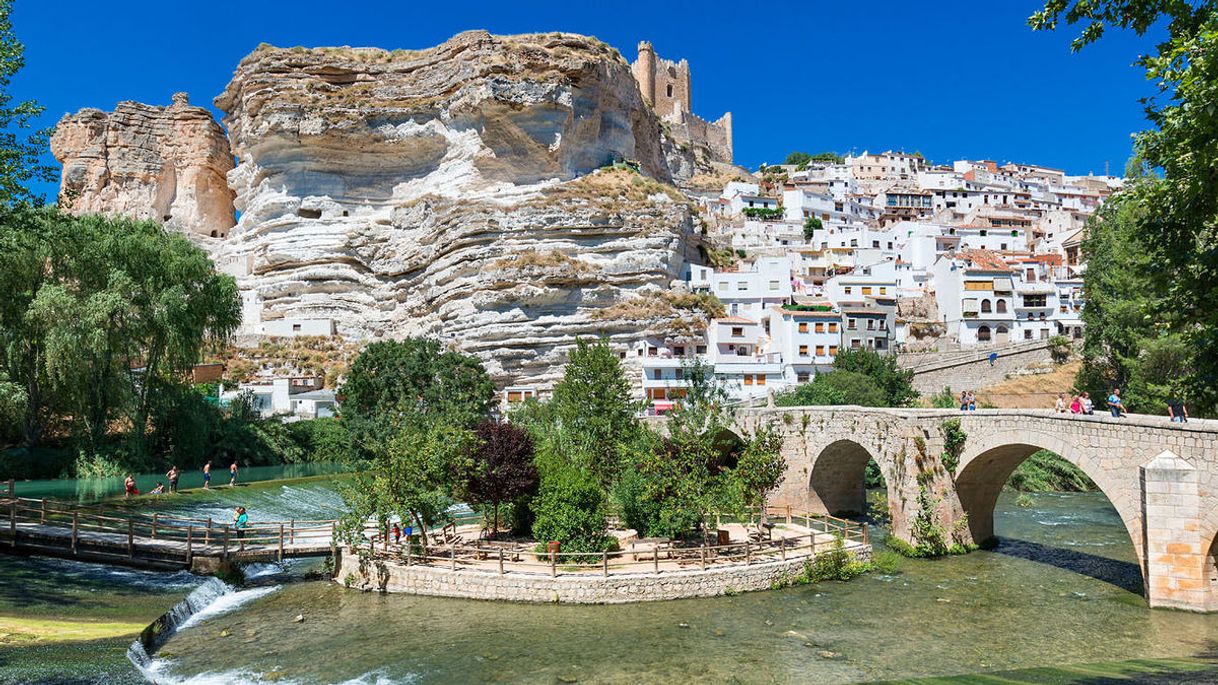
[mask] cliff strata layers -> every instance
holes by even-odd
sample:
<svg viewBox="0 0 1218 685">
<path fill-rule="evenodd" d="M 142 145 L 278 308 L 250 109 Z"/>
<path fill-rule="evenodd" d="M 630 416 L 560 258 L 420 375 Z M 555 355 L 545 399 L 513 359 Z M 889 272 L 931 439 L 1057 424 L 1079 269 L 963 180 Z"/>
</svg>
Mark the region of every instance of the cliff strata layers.
<svg viewBox="0 0 1218 685">
<path fill-rule="evenodd" d="M 111 114 L 95 109 L 83 109 L 74 115 L 65 115 L 57 125 L 50 141 L 52 153 L 63 166 L 59 205 L 73 213 L 115 213 L 159 221 L 193 236 L 223 238 L 234 224 L 233 192 L 228 187 L 227 174 L 235 167 L 225 134 L 207 109 L 190 105 L 186 93 L 177 93 L 168 108 L 122 101 Z"/>
<path fill-rule="evenodd" d="M 218 264 L 236 276 L 247 295 L 247 324 L 330 319 L 342 334 L 371 338 L 432 334 L 483 357 L 497 382 L 547 383 L 555 379 L 576 336 L 605 334 L 621 343 L 636 341 L 641 328 L 663 331 L 673 317 L 640 310 L 643 321 L 597 316 L 600 310 L 650 291 L 666 290 L 680 275 L 693 222 L 690 208 L 672 188 L 658 120 L 642 100 L 627 63 L 611 48 L 591 38 L 566 34 L 496 37 L 481 31 L 464 33 L 428 50 L 260 48 L 241 62 L 231 83 L 216 100 L 240 164 L 229 175 L 241 219 L 216 254 Z M 625 169 L 591 172 L 619 160 L 636 160 L 644 175 Z"/>
</svg>

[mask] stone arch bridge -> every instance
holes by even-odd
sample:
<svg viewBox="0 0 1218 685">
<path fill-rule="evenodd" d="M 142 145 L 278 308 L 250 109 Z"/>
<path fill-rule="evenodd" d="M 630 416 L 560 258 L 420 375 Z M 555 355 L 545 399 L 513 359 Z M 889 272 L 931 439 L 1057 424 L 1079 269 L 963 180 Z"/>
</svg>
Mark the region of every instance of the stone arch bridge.
<svg viewBox="0 0 1218 685">
<path fill-rule="evenodd" d="M 746 431 L 768 421 L 783 430 L 787 471 L 783 482 L 770 501 L 828 513 L 865 511 L 864 471 L 869 460 L 874 459 L 886 479 L 893 534 L 913 544 L 911 522 L 922 507 L 927 508 L 950 542 L 981 543 L 993 536 L 993 514 L 998 494 L 1015 467 L 1041 448 L 1055 452 L 1085 472 L 1105 494 L 1123 520 L 1141 565 L 1149 605 L 1200 611 L 1218 611 L 1218 573 L 1214 560 L 1218 530 L 1218 420 L 1173 424 L 1164 417 L 1134 416 L 1119 419 L 1103 416 L 1080 417 L 1040 410 L 982 410 L 964 413 L 952 410 L 843 407 L 742 408 L 736 418 L 739 429 Z M 966 437 L 953 471 L 944 466 L 945 422 L 957 420 Z M 926 495 L 919 504 L 919 491 L 924 488 Z"/>
</svg>

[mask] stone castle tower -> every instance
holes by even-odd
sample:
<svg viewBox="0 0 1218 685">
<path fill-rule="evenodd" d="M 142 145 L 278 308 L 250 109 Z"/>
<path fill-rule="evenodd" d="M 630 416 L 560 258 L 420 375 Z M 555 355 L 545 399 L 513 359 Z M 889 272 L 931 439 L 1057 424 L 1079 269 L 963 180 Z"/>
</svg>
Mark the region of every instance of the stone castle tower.
<svg viewBox="0 0 1218 685">
<path fill-rule="evenodd" d="M 684 58 L 678 62 L 658 58 L 650 41 L 641 41 L 638 45 L 638 55 L 631 68 L 644 100 L 652 107 L 658 116 L 669 124 L 674 138 L 680 143 L 702 146 L 709 150 L 714 161 L 731 162 L 732 152 L 731 112 L 724 114 L 718 121 L 708 122 L 692 113 L 691 102 L 691 80 L 689 64 Z"/>
</svg>

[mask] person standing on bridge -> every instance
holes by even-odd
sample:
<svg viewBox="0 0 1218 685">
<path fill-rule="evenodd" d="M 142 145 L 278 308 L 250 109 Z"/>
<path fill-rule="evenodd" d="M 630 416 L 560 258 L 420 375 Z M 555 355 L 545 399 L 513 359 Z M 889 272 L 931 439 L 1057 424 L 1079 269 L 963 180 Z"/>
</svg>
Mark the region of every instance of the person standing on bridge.
<svg viewBox="0 0 1218 685">
<path fill-rule="evenodd" d="M 230 466 L 230 487 L 235 486 L 237 481 L 238 467 L 237 461 L 235 459 Z"/>
<path fill-rule="evenodd" d="M 1170 420 L 1173 422 L 1184 423 L 1188 423 L 1188 413 L 1187 408 L 1182 398 L 1176 396 L 1171 398 L 1167 401 Z"/>
<path fill-rule="evenodd" d="M 1084 391 L 1080 397 L 1080 401 L 1083 415 L 1093 415 L 1094 411 L 1093 401 L 1091 399 L 1088 392 Z"/>
<path fill-rule="evenodd" d="M 239 549 L 244 550 L 244 542 L 245 530 L 248 525 L 248 515 L 244 507 L 239 506 L 234 510 L 233 520 L 237 538 L 239 542 Z"/>
<path fill-rule="evenodd" d="M 178 483 L 180 476 L 180 472 L 177 466 L 173 465 L 166 475 L 169 485 L 169 492 L 172 494 L 176 494 L 178 490 Z"/>
<path fill-rule="evenodd" d="M 204 482 L 203 489 L 209 489 L 209 487 L 211 476 L 211 471 L 212 463 L 209 459 L 205 464 L 203 468 Z"/>
<path fill-rule="evenodd" d="M 1081 395 L 1075 395 L 1070 403 L 1069 410 L 1071 414 L 1077 416 L 1083 412 Z"/>
<path fill-rule="evenodd" d="M 1107 402 L 1111 415 L 1115 418 L 1119 418 L 1127 415 L 1127 411 L 1122 401 L 1120 388 L 1114 388 L 1112 394 L 1108 397 Z"/>
<path fill-rule="evenodd" d="M 1059 393 L 1058 397 L 1055 403 L 1055 413 L 1066 413 L 1068 407 L 1065 393 Z"/>
</svg>

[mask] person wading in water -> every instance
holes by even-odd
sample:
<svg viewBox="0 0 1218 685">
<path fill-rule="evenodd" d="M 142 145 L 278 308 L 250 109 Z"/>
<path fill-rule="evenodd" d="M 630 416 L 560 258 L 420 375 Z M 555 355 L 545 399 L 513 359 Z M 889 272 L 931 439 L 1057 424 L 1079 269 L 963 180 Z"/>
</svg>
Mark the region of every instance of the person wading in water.
<svg viewBox="0 0 1218 685">
<path fill-rule="evenodd" d="M 208 460 L 205 464 L 203 468 L 204 480 L 203 489 L 209 489 L 209 485 L 211 477 L 211 472 L 212 462 Z"/>
</svg>

